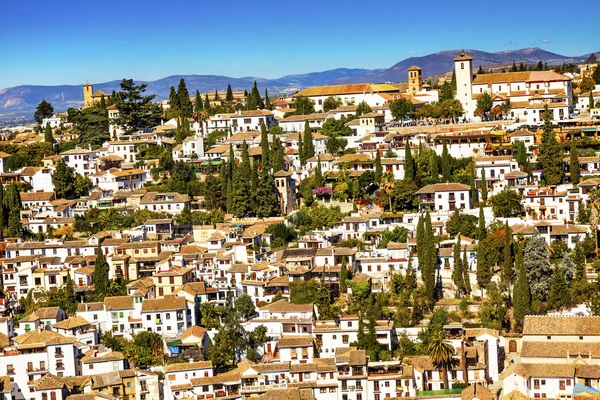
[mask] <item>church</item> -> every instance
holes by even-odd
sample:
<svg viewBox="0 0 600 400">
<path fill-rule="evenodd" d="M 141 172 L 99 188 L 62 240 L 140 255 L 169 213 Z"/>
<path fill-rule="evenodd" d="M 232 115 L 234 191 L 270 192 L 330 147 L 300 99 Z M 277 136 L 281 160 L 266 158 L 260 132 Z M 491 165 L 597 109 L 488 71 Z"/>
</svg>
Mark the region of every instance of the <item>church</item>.
<svg viewBox="0 0 600 400">
<path fill-rule="evenodd" d="M 554 121 L 568 120 L 573 107 L 573 100 L 571 78 L 553 71 L 531 71 L 500 73 L 494 73 L 473 75 L 473 58 L 463 52 L 454 59 L 456 82 L 456 91 L 455 98 L 459 100 L 463 106 L 466 118 L 473 120 L 477 118 L 477 99 L 486 92 L 492 97 L 493 107 L 499 106 L 509 100 L 511 105 L 509 117 L 531 125 L 540 125 L 543 121 L 543 109 L 546 104 L 552 113 Z"/>
<path fill-rule="evenodd" d="M 97 103 L 101 102 L 102 97 L 104 97 L 107 103 L 111 95 L 103 92 L 104 91 L 98 90 L 93 94 L 93 85 L 87 81 L 83 86 L 84 103 L 84 107 L 90 107 Z"/>
</svg>

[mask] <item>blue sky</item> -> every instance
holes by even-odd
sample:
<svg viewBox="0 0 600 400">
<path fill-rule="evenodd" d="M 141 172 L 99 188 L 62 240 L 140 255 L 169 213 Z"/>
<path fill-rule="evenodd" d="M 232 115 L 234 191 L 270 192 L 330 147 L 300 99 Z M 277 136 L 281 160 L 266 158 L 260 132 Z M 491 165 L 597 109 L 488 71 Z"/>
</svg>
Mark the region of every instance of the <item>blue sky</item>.
<svg viewBox="0 0 600 400">
<path fill-rule="evenodd" d="M 152 80 L 175 74 L 209 74 L 274 78 L 289 74 L 319 71 L 340 67 L 363 68 L 386 68 L 403 59 L 443 50 L 463 48 L 496 51 L 536 46 L 559 54 L 575 56 L 600 49 L 599 3 L 595 0 L 580 0 L 574 10 L 562 1 L 449 1 L 335 1 L 327 0 L 281 1 L 199 0 L 143 1 L 123 0 L 79 1 L 1 0 L 0 5 L 0 88 L 26 84 L 80 84 L 88 80 L 95 83 L 129 77 L 141 80 Z"/>
</svg>

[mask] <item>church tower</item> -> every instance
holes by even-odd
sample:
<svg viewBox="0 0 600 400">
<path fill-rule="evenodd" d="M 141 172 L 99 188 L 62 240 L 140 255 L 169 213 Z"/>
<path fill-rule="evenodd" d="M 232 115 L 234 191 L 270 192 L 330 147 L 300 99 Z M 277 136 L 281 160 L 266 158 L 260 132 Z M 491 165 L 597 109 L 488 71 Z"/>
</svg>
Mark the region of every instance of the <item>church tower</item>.
<svg viewBox="0 0 600 400">
<path fill-rule="evenodd" d="M 88 82 L 86 82 L 83 86 L 84 103 L 84 107 L 89 107 L 93 105 L 93 101 L 92 97 L 93 93 L 93 85 Z"/>
<path fill-rule="evenodd" d="M 408 85 L 407 94 L 413 96 L 422 90 L 423 86 L 422 77 L 422 69 L 417 66 L 413 66 L 408 69 Z"/>
<path fill-rule="evenodd" d="M 460 101 L 465 111 L 465 116 L 468 118 L 473 118 L 475 107 L 472 97 L 472 85 L 473 81 L 472 64 L 473 58 L 462 52 L 459 56 L 454 59 L 456 80 L 456 93 L 455 98 Z"/>
</svg>

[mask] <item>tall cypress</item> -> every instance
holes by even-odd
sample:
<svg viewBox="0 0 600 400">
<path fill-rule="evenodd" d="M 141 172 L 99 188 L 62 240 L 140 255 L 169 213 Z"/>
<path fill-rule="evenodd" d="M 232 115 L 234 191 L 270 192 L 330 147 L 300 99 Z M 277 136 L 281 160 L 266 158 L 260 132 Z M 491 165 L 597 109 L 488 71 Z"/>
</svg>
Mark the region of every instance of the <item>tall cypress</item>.
<svg viewBox="0 0 600 400">
<path fill-rule="evenodd" d="M 452 162 L 452 158 L 449 153 L 448 150 L 447 145 L 445 139 L 443 143 L 442 158 L 442 178 L 444 182 L 448 182 L 450 180 L 451 176 Z"/>
<path fill-rule="evenodd" d="M 181 77 L 178 88 L 177 94 L 179 101 L 179 108 L 181 113 L 183 117 L 188 118 L 192 116 L 193 112 L 193 107 L 191 102 L 189 93 L 184 79 Z"/>
<path fill-rule="evenodd" d="M 434 303 L 436 295 L 435 290 L 435 266 L 437 257 L 436 250 L 436 246 L 433 233 L 430 214 L 428 210 L 425 216 L 424 229 L 426 253 L 425 255 L 424 276 L 425 274 L 424 280 L 429 306 L 432 307 Z"/>
<path fill-rule="evenodd" d="M 268 89 L 266 87 L 265 89 L 265 108 L 268 110 L 272 110 L 273 108 L 273 107 L 270 100 L 268 93 Z"/>
<path fill-rule="evenodd" d="M 299 159 L 301 164 L 304 165 L 305 161 L 304 156 L 304 148 L 302 135 L 299 131 L 298 133 L 298 151 Z"/>
<path fill-rule="evenodd" d="M 45 142 L 48 143 L 52 144 L 54 141 L 52 132 L 52 128 L 50 127 L 50 123 L 47 123 L 45 129 Z"/>
<path fill-rule="evenodd" d="M 264 122 L 261 126 L 261 156 L 262 164 L 261 169 L 269 169 L 270 161 L 270 148 L 268 138 L 268 133 Z"/>
<path fill-rule="evenodd" d="M 102 248 L 99 243 L 97 250 L 96 261 L 95 259 L 93 279 L 94 285 L 94 296 L 96 301 L 103 301 L 106 295 L 109 281 L 109 266 L 105 258 Z"/>
<path fill-rule="evenodd" d="M 322 171 L 320 160 L 320 156 L 317 156 L 317 165 L 315 171 L 315 187 L 319 187 L 323 186 L 324 181 Z"/>
<path fill-rule="evenodd" d="M 487 203 L 488 193 L 487 182 L 486 177 L 485 168 L 482 168 L 481 173 L 481 199 L 483 204 Z"/>
<path fill-rule="evenodd" d="M 381 157 L 379 151 L 377 151 L 375 162 L 375 168 L 374 177 L 375 183 L 379 184 L 381 181 L 383 174 L 383 168 L 381 162 Z"/>
<path fill-rule="evenodd" d="M 460 248 L 460 238 L 457 238 L 456 242 L 453 247 L 453 267 L 452 276 L 453 282 L 456 287 L 456 294 L 458 298 L 463 294 L 464 290 L 464 276 Z"/>
<path fill-rule="evenodd" d="M 414 163 L 410 146 L 407 139 L 405 146 L 405 158 L 404 162 L 405 176 L 405 180 L 409 180 L 410 181 L 414 180 L 415 174 L 414 167 Z"/>
<path fill-rule="evenodd" d="M 476 188 L 475 179 L 475 171 L 474 162 L 470 162 L 470 172 L 469 181 L 470 189 L 471 205 L 474 206 L 478 201 L 478 192 Z"/>
<path fill-rule="evenodd" d="M 305 122 L 304 134 L 303 155 L 304 163 L 310 158 L 314 157 L 315 153 L 313 140 L 312 131 L 308 121 Z"/>
<path fill-rule="evenodd" d="M 421 273 L 424 282 L 424 265 L 426 257 L 425 242 L 425 238 L 424 217 L 421 215 L 418 220 L 416 231 L 416 245 L 418 256 L 418 268 Z"/>
<path fill-rule="evenodd" d="M 180 107 L 179 102 L 179 98 L 177 92 L 173 86 L 170 87 L 169 98 L 169 111 L 175 115 L 178 115 Z"/>
<path fill-rule="evenodd" d="M 542 168 L 543 179 L 547 185 L 557 185 L 562 181 L 563 173 L 563 162 L 562 151 L 559 143 L 557 142 L 552 123 L 552 114 L 547 105 L 545 105 L 543 115 L 543 131 L 541 143 L 539 147 L 538 162 Z"/>
<path fill-rule="evenodd" d="M 232 210 L 233 214 L 239 217 L 249 216 L 252 211 L 251 189 L 252 181 L 252 170 L 250 164 L 247 143 L 244 141 L 242 145 L 242 157 L 240 165 L 235 170 L 233 182 L 233 197 Z"/>
<path fill-rule="evenodd" d="M 518 274 L 516 282 L 513 288 L 513 309 L 516 327 L 516 330 L 521 331 L 524 317 L 531 311 L 531 296 L 527 273 L 523 264 L 518 267 Z"/>
<path fill-rule="evenodd" d="M 271 164 L 273 172 L 275 173 L 285 169 L 285 160 L 284 156 L 285 156 L 283 147 L 279 138 L 275 137 L 273 141 L 271 153 Z"/>
<path fill-rule="evenodd" d="M 225 97 L 226 102 L 233 102 L 234 99 L 232 89 L 230 84 L 228 84 L 226 94 L 226 99 Z"/>
<path fill-rule="evenodd" d="M 512 251 L 512 233 L 510 227 L 506 221 L 504 228 L 503 258 L 503 263 L 501 273 L 501 281 L 504 288 L 509 290 L 512 283 L 513 275 L 514 263 Z"/>
<path fill-rule="evenodd" d="M 478 231 L 478 240 L 481 241 L 485 239 L 486 237 L 486 232 L 485 219 L 483 207 L 480 204 L 479 210 Z"/>
<path fill-rule="evenodd" d="M 220 99 L 220 95 L 219 97 L 218 91 L 219 90 L 215 89 L 214 99 L 215 101 L 219 101 Z"/>
<path fill-rule="evenodd" d="M 211 102 L 210 102 L 208 93 L 205 94 L 204 106 L 204 110 L 209 113 L 212 111 Z"/>
<path fill-rule="evenodd" d="M 580 179 L 579 160 L 578 150 L 575 141 L 571 138 L 570 155 L 570 177 L 573 184 L 576 185 L 578 184 Z"/>
<path fill-rule="evenodd" d="M 202 111 L 203 109 L 203 104 L 201 96 L 198 90 L 196 90 L 195 99 L 194 111 L 197 112 Z"/>
<path fill-rule="evenodd" d="M 567 284 L 564 273 L 559 266 L 555 266 L 554 268 L 550 290 L 548 296 L 548 306 L 552 309 L 561 309 L 570 305 L 571 301 Z"/>
<path fill-rule="evenodd" d="M 256 194 L 257 206 L 256 213 L 257 217 L 270 217 L 276 215 L 279 210 L 279 204 L 273 175 L 268 172 L 266 168 L 260 170 L 260 177 Z"/>
<path fill-rule="evenodd" d="M 469 270 L 468 258 L 467 257 L 466 249 L 467 248 L 463 249 L 463 259 L 462 263 L 463 275 L 463 280 L 465 293 L 466 295 L 470 295 L 471 291 L 471 284 Z"/>
</svg>

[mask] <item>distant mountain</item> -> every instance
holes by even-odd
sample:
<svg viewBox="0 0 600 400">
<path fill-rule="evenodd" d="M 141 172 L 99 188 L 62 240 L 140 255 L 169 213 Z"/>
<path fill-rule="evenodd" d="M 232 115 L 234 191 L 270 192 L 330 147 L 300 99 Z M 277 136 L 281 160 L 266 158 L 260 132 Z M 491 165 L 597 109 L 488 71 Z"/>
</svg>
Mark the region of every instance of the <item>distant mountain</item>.
<svg viewBox="0 0 600 400">
<path fill-rule="evenodd" d="M 268 79 L 257 77 L 246 77 L 236 78 L 214 75 L 175 75 L 148 82 L 139 82 L 148 84 L 147 92 L 157 95 L 157 99 L 167 99 L 170 86 L 177 87 L 180 79 L 184 78 L 191 96 L 197 90 L 204 92 L 226 89 L 228 83 L 236 90 L 250 89 L 256 79 L 261 92 L 266 86 L 273 97 L 277 93 L 291 93 L 309 86 L 362 82 L 366 83 L 406 81 L 408 68 L 415 64 L 422 68 L 424 77 L 442 74 L 453 70 L 453 60 L 462 50 L 448 50 L 420 57 L 408 58 L 387 69 L 351 69 L 343 68 L 303 74 L 288 75 L 275 79 Z M 0 90 L 0 115 L 22 115 L 31 116 L 36 106 L 43 98 L 52 103 L 57 111 L 63 111 L 70 107 L 76 107 L 83 104 L 82 85 L 42 86 L 23 85 Z M 585 61 L 590 54 L 574 57 L 564 56 L 546 51 L 539 48 L 528 48 L 517 50 L 510 50 L 494 53 L 490 53 L 478 50 L 463 50 L 474 58 L 473 66 L 508 65 L 514 62 L 532 64 L 541 61 L 551 66 Z M 119 90 L 119 80 L 94 84 L 94 91 L 99 90 L 109 93 L 113 90 Z"/>
<path fill-rule="evenodd" d="M 539 48 L 527 48 L 518 50 L 509 50 L 495 53 L 491 53 L 483 51 L 466 49 L 464 52 L 473 58 L 473 65 L 475 69 L 480 66 L 501 65 L 508 65 L 514 62 L 518 65 L 522 62 L 525 64 L 535 64 L 541 61 L 548 64 L 549 66 L 560 65 L 564 63 L 578 63 L 586 60 L 589 54 L 575 57 L 564 56 L 546 51 Z M 448 50 L 420 57 L 412 57 L 399 62 L 390 68 L 374 76 L 369 76 L 368 79 L 377 79 L 383 82 L 392 81 L 390 82 L 405 81 L 407 78 L 407 69 L 414 65 L 420 66 L 423 70 L 423 76 L 427 77 L 444 73 L 451 71 L 454 67 L 454 58 L 460 54 L 462 50 Z"/>
</svg>

